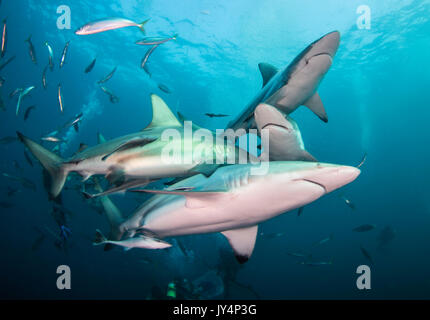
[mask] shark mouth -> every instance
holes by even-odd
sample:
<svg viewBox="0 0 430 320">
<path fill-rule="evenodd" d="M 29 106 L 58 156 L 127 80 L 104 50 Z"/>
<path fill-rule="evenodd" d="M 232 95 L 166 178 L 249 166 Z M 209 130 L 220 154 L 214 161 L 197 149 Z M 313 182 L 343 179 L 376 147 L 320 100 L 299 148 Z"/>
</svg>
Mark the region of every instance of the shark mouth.
<svg viewBox="0 0 430 320">
<path fill-rule="evenodd" d="M 330 59 L 332 64 L 333 60 L 333 58 L 330 53 L 326 52 L 320 52 L 322 53 L 318 53 L 312 56 L 307 59 L 306 60 L 306 64 L 308 64 L 311 59 L 315 57 L 323 55 L 327 55 Z"/>
<path fill-rule="evenodd" d="M 268 123 L 264 125 L 261 129 L 262 130 L 269 126 L 273 126 L 287 130 L 287 131 L 291 131 L 292 130 L 282 125 L 274 123 Z"/>
<path fill-rule="evenodd" d="M 326 187 L 322 184 L 315 181 L 314 181 L 307 179 L 299 179 L 296 181 L 304 181 L 310 183 L 311 183 L 320 187 L 324 189 L 325 193 L 328 193 L 328 191 Z"/>
</svg>

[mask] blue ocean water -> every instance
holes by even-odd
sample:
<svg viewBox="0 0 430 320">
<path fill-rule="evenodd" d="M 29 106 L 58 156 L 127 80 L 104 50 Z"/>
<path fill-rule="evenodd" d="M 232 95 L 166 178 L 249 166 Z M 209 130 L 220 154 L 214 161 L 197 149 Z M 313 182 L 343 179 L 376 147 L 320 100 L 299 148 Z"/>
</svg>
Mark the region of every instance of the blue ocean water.
<svg viewBox="0 0 430 320">
<path fill-rule="evenodd" d="M 1 113 L 0 137 L 14 136 L 17 130 L 35 139 L 46 135 L 80 112 L 84 113 L 79 133 L 71 129 L 63 135 L 67 142 L 61 150 L 64 155 L 72 155 L 81 143 L 96 145 L 98 131 L 108 139 L 143 129 L 151 120 L 150 93 L 159 94 L 171 108 L 202 126 L 212 129 L 224 128 L 231 118 L 207 118 L 205 112 L 237 115 L 262 87 L 257 64 L 263 61 L 281 67 L 288 65 L 301 50 L 327 32 L 340 30 L 341 43 L 331 68 L 318 89 L 330 119 L 326 125 L 303 106 L 292 115 L 300 126 L 306 148 L 322 162 L 357 165 L 365 152 L 368 156 L 360 176 L 355 182 L 307 206 L 299 217 L 294 211 L 261 224 L 260 233 L 285 233 L 279 237 L 259 237 L 251 259 L 240 268 L 231 260 L 226 268 L 234 271 L 236 284 L 230 284 L 227 297 L 212 288 L 218 298 L 305 299 L 430 298 L 429 257 L 430 202 L 427 182 L 430 172 L 428 161 L 428 100 L 426 95 L 429 85 L 430 0 L 349 1 L 331 0 L 320 1 L 272 0 L 201 1 L 191 0 L 176 2 L 165 0 L 148 1 L 128 0 L 103 1 L 3 0 L 0 5 L 0 19 L 7 18 L 8 38 L 7 53 L 0 63 L 15 55 L 16 59 L 0 72 L 5 81 L 0 90 L 7 111 Z M 2 299 L 18 298 L 147 299 L 155 286 L 164 292 L 169 282 L 176 278 L 196 280 L 219 269 L 220 253 L 231 249 L 221 235 L 200 235 L 181 238 L 188 251 L 188 257 L 175 246 L 164 253 L 136 249 L 126 252 L 119 249 L 107 252 L 91 244 L 95 229 L 108 229 L 107 222 L 74 190 L 64 190 L 63 205 L 69 211 L 68 224 L 72 231 L 67 251 L 59 250 L 54 243 L 59 229 L 51 215 L 52 207 L 44 188 L 41 168 L 36 160 L 33 167 L 25 160 L 22 143 L 1 144 L 0 172 L 28 178 L 36 184 L 35 191 L 5 177 L 0 177 L 1 203 L 0 244 L 0 295 Z M 148 35 L 169 37 L 177 33 L 179 38 L 156 49 L 148 62 L 151 78 L 139 66 L 146 49 L 134 44 L 142 35 L 136 27 L 82 37 L 73 34 L 76 29 L 87 22 L 106 17 L 124 17 L 140 22 L 150 18 L 145 27 Z M 369 263 L 359 247 L 365 248 L 372 258 L 372 290 L 357 290 L 357 266 Z M 72 271 L 72 290 L 57 290 L 58 265 L 69 265 Z M 125 215 L 131 214 L 142 199 L 119 195 L 111 198 Z M 15 88 L 25 88 L 33 85 L 37 87 L 24 99 L 20 116 L 15 115 L 16 99 L 7 97 Z M 121 100 L 114 105 L 95 83 L 117 66 L 116 74 L 105 85 Z M 306 252 L 319 261 L 333 261 L 331 265 L 312 267 L 300 264 L 289 253 Z M 57 9 L 62 4 L 71 8 L 71 30 L 57 29 Z M 371 8 L 371 28 L 363 30 L 357 26 L 357 8 L 364 4 Z M 47 72 L 48 89 L 42 88 L 42 72 L 48 61 L 45 40 L 53 47 L 55 70 Z M 38 65 L 32 64 L 25 41 L 31 34 Z M 56 88 L 60 82 L 63 88 L 64 114 L 59 111 Z M 70 43 L 66 63 L 62 69 L 57 66 L 66 41 Z M 359 234 L 351 230 L 361 224 L 374 224 L 376 229 Z M 380 233 L 391 229 L 392 239 L 381 248 Z M 30 104 L 36 107 L 25 122 L 23 112 Z M 93 72 L 85 75 L 84 70 L 97 57 Z M 333 234 L 333 239 L 317 247 L 314 243 Z M 167 94 L 159 89 L 158 84 L 166 85 L 172 93 Z M 355 205 L 354 211 L 345 204 L 345 197 Z M 34 244 L 41 234 L 46 234 L 40 245 Z"/>
</svg>

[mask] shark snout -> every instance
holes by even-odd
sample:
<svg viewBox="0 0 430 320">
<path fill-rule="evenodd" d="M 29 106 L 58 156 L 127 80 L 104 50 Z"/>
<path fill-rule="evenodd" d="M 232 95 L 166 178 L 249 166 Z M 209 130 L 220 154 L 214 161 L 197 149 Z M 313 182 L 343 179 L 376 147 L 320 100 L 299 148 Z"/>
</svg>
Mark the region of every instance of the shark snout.
<svg viewBox="0 0 430 320">
<path fill-rule="evenodd" d="M 331 56 L 333 58 L 335 55 L 338 49 L 340 42 L 340 34 L 338 31 L 334 31 L 327 34 L 317 41 L 314 45 L 313 51 L 317 54 L 327 54 Z"/>
<path fill-rule="evenodd" d="M 355 167 L 345 166 L 327 166 L 329 167 L 320 166 L 311 174 L 307 175 L 304 180 L 317 184 L 324 188 L 327 193 L 331 192 L 341 187 L 350 183 L 356 179 L 359 175 L 361 171 Z"/>
</svg>

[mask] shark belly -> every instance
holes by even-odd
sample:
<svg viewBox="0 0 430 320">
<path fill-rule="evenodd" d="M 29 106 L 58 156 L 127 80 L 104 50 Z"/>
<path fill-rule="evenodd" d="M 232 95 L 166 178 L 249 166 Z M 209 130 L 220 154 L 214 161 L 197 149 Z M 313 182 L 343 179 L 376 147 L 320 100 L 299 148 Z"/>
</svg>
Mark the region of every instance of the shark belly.
<svg viewBox="0 0 430 320">
<path fill-rule="evenodd" d="M 168 206 L 153 211 L 142 220 L 142 228 L 151 231 L 161 238 L 173 236 L 212 233 L 235 229 L 250 227 L 277 216 L 285 212 L 296 209 L 314 201 L 325 194 L 325 190 L 320 186 L 301 180 L 303 181 L 291 181 L 287 187 L 288 196 L 279 193 L 279 185 L 275 183 L 265 184 L 263 188 L 259 186 L 249 186 L 244 190 L 219 203 L 213 203 L 205 207 L 187 208 L 187 200 L 182 196 Z"/>
</svg>

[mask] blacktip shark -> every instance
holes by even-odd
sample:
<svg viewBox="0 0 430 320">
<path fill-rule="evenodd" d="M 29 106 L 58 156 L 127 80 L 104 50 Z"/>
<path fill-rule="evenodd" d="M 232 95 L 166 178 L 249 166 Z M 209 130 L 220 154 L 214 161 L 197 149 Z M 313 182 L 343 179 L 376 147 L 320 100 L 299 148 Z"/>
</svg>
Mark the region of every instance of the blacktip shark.
<svg viewBox="0 0 430 320">
<path fill-rule="evenodd" d="M 305 105 L 317 115 L 322 121 L 327 122 L 328 120 L 323 104 L 317 91 L 318 87 L 324 76 L 328 71 L 339 46 L 340 40 L 340 34 L 337 30 L 327 34 L 315 41 L 306 48 L 285 68 L 281 71 L 266 63 L 260 63 L 259 67 L 263 80 L 263 87 L 256 97 L 245 109 L 239 116 L 228 124 L 228 128 L 236 130 L 240 128 L 249 129 L 255 126 L 253 119 L 255 108 L 261 103 L 265 103 L 273 106 L 279 109 L 286 114 L 290 114 L 301 105 Z"/>
<path fill-rule="evenodd" d="M 207 156 L 213 159 L 224 159 L 233 155 L 240 159 L 247 157 L 252 161 L 252 156 L 245 151 L 229 143 L 221 145 L 192 134 L 186 134 L 183 126 L 160 97 L 154 94 L 151 97 L 153 113 L 152 122 L 142 131 L 117 138 L 85 149 L 81 152 L 67 159 L 62 158 L 21 134 L 17 132 L 18 137 L 49 173 L 52 181 L 50 191 L 53 197 L 58 196 L 62 189 L 70 172 L 77 172 L 82 176 L 84 181 L 95 175 L 104 175 L 114 186 L 112 193 L 136 186 L 143 185 L 162 178 L 173 177 L 185 177 L 199 173 L 210 175 L 219 165 L 214 160 L 212 165 L 202 159 L 207 160 Z M 164 159 L 166 146 L 170 146 L 174 150 L 181 150 L 181 159 L 187 157 L 191 161 L 173 161 L 169 163 Z M 180 138 L 171 141 L 162 136 L 166 129 L 175 129 Z M 194 155 L 197 150 L 200 154 Z"/>
<path fill-rule="evenodd" d="M 302 207 L 335 190 L 355 180 L 361 172 L 358 168 L 347 166 L 312 162 L 277 161 L 268 163 L 268 168 L 266 174 L 252 174 L 256 164 L 244 164 L 219 167 L 209 178 L 199 174 L 183 180 L 165 190 L 157 190 L 143 189 L 134 191 L 153 193 L 157 195 L 148 200 L 120 226 L 120 232 L 125 233 L 126 237 L 132 237 L 141 232 L 152 235 L 159 239 L 184 235 L 212 233 L 221 232 L 228 240 L 234 251 L 239 262 L 243 263 L 247 261 L 253 252 L 257 234 L 258 224 L 286 212 Z"/>
</svg>

